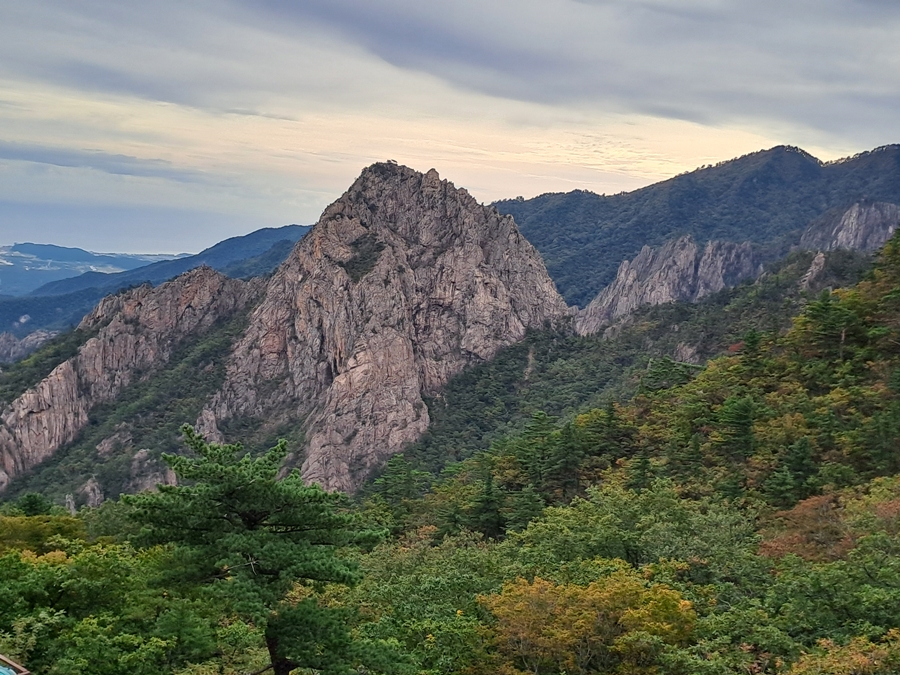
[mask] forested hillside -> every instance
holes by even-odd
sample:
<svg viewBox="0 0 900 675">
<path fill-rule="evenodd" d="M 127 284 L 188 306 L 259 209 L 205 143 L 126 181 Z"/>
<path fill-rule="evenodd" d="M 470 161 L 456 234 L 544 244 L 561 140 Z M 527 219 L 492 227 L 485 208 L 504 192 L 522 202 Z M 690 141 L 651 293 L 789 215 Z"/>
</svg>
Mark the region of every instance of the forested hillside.
<svg viewBox="0 0 900 675">
<path fill-rule="evenodd" d="M 657 246 L 678 235 L 691 234 L 700 244 L 712 239 L 737 242 L 750 241 L 758 246 L 762 258 L 773 259 L 785 254 L 790 245 L 798 243 L 803 227 L 833 208 L 847 208 L 859 199 L 900 203 L 900 146 L 893 145 L 833 163 L 823 163 L 798 148 L 780 146 L 691 172 L 633 192 L 604 196 L 585 191 L 545 194 L 530 200 L 505 200 L 495 204 L 501 212 L 513 215 L 523 234 L 538 248 L 561 294 L 572 304 L 584 306 L 612 281 L 620 262 L 634 258 L 644 245 Z"/>
<path fill-rule="evenodd" d="M 402 455 L 392 460 L 367 497 L 355 506 L 298 484 L 296 475 L 280 484 L 275 480 L 285 446 L 254 459 L 232 446 L 209 446 L 189 431 L 189 456 L 168 459 L 183 485 L 67 516 L 35 493 L 3 505 L 0 575 L 0 651 L 28 663 L 36 673 L 245 673 L 309 668 L 324 673 L 657 673 L 661 675 L 896 673 L 900 668 L 900 556 L 898 548 L 900 397 L 900 238 L 889 242 L 874 270 L 851 289 L 819 292 L 781 334 L 748 329 L 724 356 L 689 371 L 671 360 L 644 370 L 632 401 L 606 404 L 561 422 L 536 410 L 523 432 L 506 436 L 435 476 Z"/>
<path fill-rule="evenodd" d="M 640 309 L 600 336 L 577 337 L 570 332 L 532 332 L 520 343 L 501 351 L 492 361 L 469 369 L 451 381 L 438 397 L 428 403 L 432 421 L 426 434 L 404 454 L 423 470 L 438 471 L 447 462 L 464 458 L 509 433 L 521 430 L 534 412 L 541 411 L 555 417 L 569 417 L 591 407 L 603 407 L 609 401 L 625 401 L 640 390 L 651 390 L 681 382 L 696 373 L 707 359 L 736 348 L 749 330 L 775 335 L 789 327 L 792 317 L 824 288 L 849 286 L 861 278 L 872 262 L 868 255 L 847 251 L 828 252 L 822 270 L 807 287 L 801 283 L 815 255 L 799 251 L 768 267 L 759 280 L 724 290 L 698 303 L 673 303 Z"/>
</svg>

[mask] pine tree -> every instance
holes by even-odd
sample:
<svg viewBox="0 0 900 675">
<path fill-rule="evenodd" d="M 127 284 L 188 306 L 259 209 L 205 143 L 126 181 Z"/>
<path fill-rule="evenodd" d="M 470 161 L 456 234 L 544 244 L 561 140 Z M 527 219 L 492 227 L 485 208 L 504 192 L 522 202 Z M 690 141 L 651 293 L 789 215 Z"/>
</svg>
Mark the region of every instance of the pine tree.
<svg viewBox="0 0 900 675">
<path fill-rule="evenodd" d="M 502 513 L 504 502 L 504 494 L 494 481 L 492 473 L 488 470 L 482 483 L 482 489 L 475 497 L 468 512 L 465 523 L 469 529 L 480 532 L 491 538 L 498 538 L 502 536 L 505 530 L 505 519 Z"/>
<path fill-rule="evenodd" d="M 287 449 L 284 440 L 256 459 L 241 452 L 241 445 L 208 444 L 187 424 L 182 430 L 193 456 L 163 455 L 181 482 L 176 486 L 160 486 L 159 491 L 124 498 L 135 507 L 133 517 L 143 525 L 143 544 L 175 543 L 184 563 L 180 572 L 188 581 L 203 583 L 228 602 L 235 612 L 265 629 L 265 638 L 274 675 L 286 675 L 296 667 L 311 668 L 323 673 L 346 673 L 353 650 L 345 619 L 338 611 L 318 605 L 312 592 L 318 584 L 328 582 L 351 584 L 358 578 L 354 565 L 336 555 L 337 547 L 360 535 L 351 529 L 350 517 L 337 511 L 342 497 L 303 483 L 296 469 L 280 480 L 276 479 Z M 289 593 L 296 595 L 300 587 L 303 600 L 291 603 Z"/>
<path fill-rule="evenodd" d="M 510 495 L 508 512 L 506 519 L 506 527 L 508 531 L 521 531 L 527 528 L 528 524 L 542 514 L 545 505 L 541 495 L 537 493 L 531 485 L 527 485 L 520 491 Z"/>
</svg>

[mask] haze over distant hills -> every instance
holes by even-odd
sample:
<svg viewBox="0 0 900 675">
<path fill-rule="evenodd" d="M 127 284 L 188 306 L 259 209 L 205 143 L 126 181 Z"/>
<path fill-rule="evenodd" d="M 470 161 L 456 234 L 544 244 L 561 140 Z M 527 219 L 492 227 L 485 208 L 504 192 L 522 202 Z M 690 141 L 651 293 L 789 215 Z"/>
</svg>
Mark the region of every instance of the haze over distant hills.
<svg viewBox="0 0 900 675">
<path fill-rule="evenodd" d="M 45 284 L 32 291 L 30 295 L 37 296 L 62 295 L 90 288 L 111 292 L 131 285 L 148 282 L 152 284 L 160 283 L 201 265 L 206 265 L 221 271 L 230 265 L 244 261 L 267 252 L 275 245 L 285 241 L 295 244 L 311 227 L 293 224 L 277 228 L 263 228 L 246 235 L 226 239 L 196 254 L 158 262 L 133 269 L 111 273 L 99 271 L 88 271 L 79 276 Z"/>
<path fill-rule="evenodd" d="M 229 238 L 197 254 L 145 264 L 124 271 L 109 273 L 90 271 L 70 278 L 54 281 L 33 290 L 26 296 L 0 298 L 0 332 L 10 332 L 21 338 L 37 329 L 64 329 L 76 324 L 92 309 L 101 298 L 120 289 L 147 283 L 156 285 L 196 267 L 206 265 L 235 278 L 258 276 L 269 273 L 285 259 L 293 246 L 310 228 L 299 225 L 289 225 L 278 228 L 264 228 L 243 236 Z"/>
<path fill-rule="evenodd" d="M 182 257 L 188 255 L 96 253 L 77 248 L 64 247 L 51 244 L 18 243 L 8 246 L 0 246 L 0 295 L 24 295 L 47 283 L 76 276 L 85 273 L 119 273 L 155 263 Z"/>
</svg>

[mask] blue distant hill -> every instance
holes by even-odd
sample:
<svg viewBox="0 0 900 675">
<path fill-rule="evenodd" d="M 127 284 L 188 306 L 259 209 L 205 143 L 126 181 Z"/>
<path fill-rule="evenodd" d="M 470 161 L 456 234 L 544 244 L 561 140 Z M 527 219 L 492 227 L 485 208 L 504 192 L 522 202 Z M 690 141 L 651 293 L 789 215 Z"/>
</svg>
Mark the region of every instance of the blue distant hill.
<svg viewBox="0 0 900 675">
<path fill-rule="evenodd" d="M 131 286 L 143 283 L 159 284 L 198 266 L 206 265 L 228 274 L 228 267 L 263 254 L 280 242 L 296 243 L 311 227 L 293 224 L 278 228 L 264 228 L 246 235 L 229 238 L 197 254 L 159 262 L 116 273 L 88 272 L 72 278 L 47 283 L 31 292 L 31 296 L 63 295 L 92 288 L 110 293 Z"/>
<path fill-rule="evenodd" d="M 170 260 L 181 256 L 150 254 L 95 253 L 78 248 L 64 247 L 51 244 L 17 243 L 11 246 L 0 247 L 0 294 L 13 296 L 26 294 L 47 283 L 77 276 L 87 272 L 114 273 L 130 270 L 157 262 Z"/>
<path fill-rule="evenodd" d="M 297 241 L 310 230 L 311 226 L 289 225 L 278 228 L 265 228 L 246 235 L 227 239 L 197 254 L 143 264 L 128 270 L 111 272 L 89 271 L 73 277 L 51 281 L 23 296 L 10 296 L 0 287 L 0 332 L 9 331 L 19 337 L 39 328 L 63 330 L 75 324 L 103 297 L 118 290 L 146 283 L 157 285 L 196 267 L 207 265 L 229 276 L 243 278 L 268 274 L 284 261 Z M 58 257 L 71 256 L 72 260 L 78 259 L 80 249 L 70 249 L 48 245 L 16 244 L 17 251 L 10 253 L 9 257 L 52 253 Z"/>
</svg>

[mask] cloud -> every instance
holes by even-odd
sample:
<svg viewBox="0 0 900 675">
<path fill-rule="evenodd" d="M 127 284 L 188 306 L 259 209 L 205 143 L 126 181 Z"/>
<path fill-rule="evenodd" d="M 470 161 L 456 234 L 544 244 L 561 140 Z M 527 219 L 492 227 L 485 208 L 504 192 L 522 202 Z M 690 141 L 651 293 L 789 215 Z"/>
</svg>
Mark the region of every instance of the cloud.
<svg viewBox="0 0 900 675">
<path fill-rule="evenodd" d="M 107 0 L 0 0 L 0 201 L 33 204 L 14 221 L 50 223 L 69 203 L 121 224 L 115 208 L 154 206 L 182 214 L 214 232 L 214 222 L 253 223 L 263 226 L 312 221 L 370 162 L 392 158 L 424 170 L 433 167 L 483 200 L 575 188 L 615 192 L 778 143 L 800 145 L 826 160 L 897 140 L 896 110 L 900 109 L 900 4 L 894 0 L 496 0 L 155 0 L 151 3 L 118 3 Z M 53 217 L 41 215 L 40 200 L 56 204 Z M 0 243 L 11 220 L 0 220 Z"/>
<path fill-rule="evenodd" d="M 72 150 L 55 147 L 0 141 L 0 160 L 24 161 L 61 167 L 86 168 L 117 175 L 161 178 L 182 182 L 195 182 L 206 178 L 202 173 L 175 168 L 170 162 L 157 159 L 145 159 L 119 154 L 111 154 L 99 151 Z"/>
<path fill-rule="evenodd" d="M 0 69 L 8 75 L 44 79 L 62 85 L 221 110 L 255 110 L 263 114 L 287 114 L 270 110 L 276 102 L 310 108 L 402 104 L 412 96 L 402 81 L 360 56 L 361 49 L 397 69 L 424 73 L 466 92 L 563 108 L 657 115 L 715 125 L 739 123 L 758 127 L 806 129 L 859 145 L 890 141 L 900 100 L 900 3 L 887 0 L 756 0 L 545 0 L 445 0 L 439 3 L 416 0 L 307 0 L 245 0 L 124 4 L 87 0 L 76 5 L 58 0 L 32 0 L 27 4 L 6 0 L 12 19 L 0 27 Z"/>
<path fill-rule="evenodd" d="M 314 21 L 342 34 L 390 63 L 427 72 L 461 87 L 510 98 L 554 105 L 603 106 L 622 112 L 637 112 L 717 124 L 741 120 L 809 127 L 835 135 L 848 134 L 857 138 L 894 133 L 895 111 L 900 103 L 900 60 L 896 36 L 900 31 L 900 3 L 874 0 L 844 3 L 833 0 L 760 0 L 750 3 L 733 0 L 500 0 L 490 3 L 462 0 L 437 4 L 406 0 L 310 0 L 289 5 L 271 0 L 263 3 L 273 20 L 292 21 L 295 28 Z"/>
</svg>

